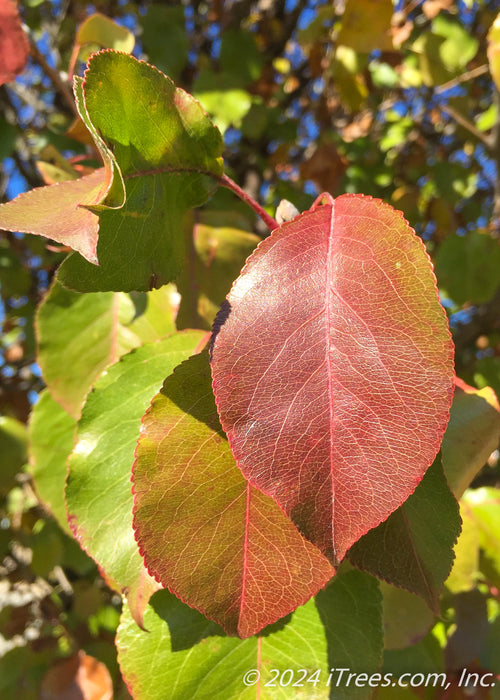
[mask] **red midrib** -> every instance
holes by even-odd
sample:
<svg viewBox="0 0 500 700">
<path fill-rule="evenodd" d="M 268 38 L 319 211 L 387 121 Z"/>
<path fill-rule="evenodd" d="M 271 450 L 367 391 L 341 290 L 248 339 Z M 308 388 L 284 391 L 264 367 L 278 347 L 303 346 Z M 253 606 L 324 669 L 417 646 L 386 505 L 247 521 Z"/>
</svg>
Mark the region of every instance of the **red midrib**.
<svg viewBox="0 0 500 700">
<path fill-rule="evenodd" d="M 243 564 L 242 581 L 240 605 L 238 620 L 238 629 L 242 618 L 246 591 L 246 584 L 248 561 L 248 537 L 250 521 L 250 507 L 251 485 L 247 480 L 246 489 L 246 501 L 245 524 L 245 528 L 243 552 Z"/>
<path fill-rule="evenodd" d="M 331 495 L 331 539 L 334 556 L 336 557 L 334 522 L 335 494 L 333 449 L 334 439 L 333 431 L 334 417 L 334 407 L 332 385 L 332 376 L 333 372 L 331 364 L 331 354 L 330 350 L 331 336 L 332 303 L 334 296 L 331 291 L 333 286 L 333 267 L 332 263 L 333 255 L 333 231 L 335 215 L 335 202 L 332 200 L 330 218 L 330 226 L 328 234 L 328 244 L 326 266 L 327 264 L 326 277 L 325 302 L 326 324 L 326 355 L 327 379 L 329 407 L 329 436 Z"/>
</svg>

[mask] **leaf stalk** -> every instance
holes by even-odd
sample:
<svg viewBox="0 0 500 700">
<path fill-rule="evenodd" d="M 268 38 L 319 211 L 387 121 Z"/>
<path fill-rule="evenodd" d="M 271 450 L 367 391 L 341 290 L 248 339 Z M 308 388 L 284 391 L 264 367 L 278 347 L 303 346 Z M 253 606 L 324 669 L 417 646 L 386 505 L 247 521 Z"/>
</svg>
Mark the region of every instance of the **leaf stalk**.
<svg viewBox="0 0 500 700">
<path fill-rule="evenodd" d="M 225 174 L 220 179 L 220 184 L 234 192 L 239 198 L 250 206 L 268 227 L 271 231 L 278 227 L 277 221 L 264 210 L 263 207 L 246 192 L 235 182 Z"/>
</svg>

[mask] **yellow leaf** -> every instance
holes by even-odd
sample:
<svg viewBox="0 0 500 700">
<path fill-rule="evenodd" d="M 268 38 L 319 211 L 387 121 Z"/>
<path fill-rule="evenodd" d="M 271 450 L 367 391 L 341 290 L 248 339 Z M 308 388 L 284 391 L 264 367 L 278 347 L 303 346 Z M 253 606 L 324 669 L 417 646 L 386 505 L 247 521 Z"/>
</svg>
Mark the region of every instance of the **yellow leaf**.
<svg viewBox="0 0 500 700">
<path fill-rule="evenodd" d="M 491 27 L 488 34 L 488 48 L 487 52 L 488 56 L 491 74 L 498 90 L 500 90 L 500 12 L 496 18 Z"/>
<path fill-rule="evenodd" d="M 338 38 L 338 44 L 343 44 L 363 53 L 369 53 L 373 50 L 378 49 L 385 51 L 390 51 L 394 50 L 391 32 L 391 23 L 393 12 L 393 5 L 392 0 L 347 0 L 342 21 L 342 26 Z"/>
</svg>

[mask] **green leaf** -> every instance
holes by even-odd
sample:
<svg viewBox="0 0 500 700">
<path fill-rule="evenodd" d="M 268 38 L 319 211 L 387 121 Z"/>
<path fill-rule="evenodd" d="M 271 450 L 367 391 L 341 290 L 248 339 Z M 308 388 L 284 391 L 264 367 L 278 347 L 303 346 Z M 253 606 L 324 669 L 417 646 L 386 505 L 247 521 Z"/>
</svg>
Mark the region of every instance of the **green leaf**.
<svg viewBox="0 0 500 700">
<path fill-rule="evenodd" d="M 17 131 L 16 127 L 9 123 L 4 118 L 0 118 L 0 159 L 2 161 L 10 155 L 14 149 L 16 144 Z"/>
<path fill-rule="evenodd" d="M 342 45 L 337 46 L 331 62 L 330 70 L 340 97 L 342 102 L 351 113 L 360 110 L 368 95 L 368 89 L 362 73 L 366 63 L 352 48 Z"/>
<path fill-rule="evenodd" d="M 396 70 L 389 64 L 385 62 L 381 62 L 374 60 L 369 65 L 369 69 L 374 83 L 377 87 L 386 88 L 393 88 L 400 84 L 400 78 Z"/>
<path fill-rule="evenodd" d="M 455 612 L 455 626 L 447 641 L 444 653 L 446 668 L 451 672 L 461 673 L 462 669 L 474 663 L 484 648 L 489 629 L 487 613 L 487 604 L 486 595 L 478 588 L 455 595 L 453 600 Z"/>
<path fill-rule="evenodd" d="M 184 11 L 184 7 L 168 7 L 158 4 L 148 6 L 145 16 L 139 20 L 143 30 L 141 37 L 143 47 L 151 62 L 170 77 L 175 80 L 188 62 L 189 41 L 186 33 Z"/>
<path fill-rule="evenodd" d="M 475 476 L 485 464 L 489 456 L 498 445 L 500 437 L 500 408 L 494 391 L 489 387 L 478 390 L 457 379 L 449 422 L 441 445 L 443 466 L 448 483 L 456 497 L 460 498 Z"/>
<path fill-rule="evenodd" d="M 223 73 L 232 77 L 242 88 L 259 78 L 263 64 L 263 60 L 258 48 L 253 34 L 247 31 L 229 29 L 224 32 L 221 39 L 220 56 L 219 60 Z"/>
<path fill-rule="evenodd" d="M 452 162 L 437 162 L 432 168 L 431 172 L 437 192 L 442 198 L 453 205 L 457 205 L 465 198 L 471 197 L 476 193 L 478 177 L 476 173 L 460 164 Z"/>
<path fill-rule="evenodd" d="M 86 44 L 93 44 L 103 48 L 110 48 L 127 53 L 131 53 L 135 44 L 135 39 L 133 34 L 125 27 L 118 24 L 111 19 L 99 13 L 95 13 L 87 18 L 78 29 L 75 39 L 75 44 L 82 46 Z"/>
<path fill-rule="evenodd" d="M 441 465 L 441 460 L 438 456 L 412 495 L 383 523 L 366 534 L 349 550 L 348 557 L 353 565 L 386 581 L 421 596 L 435 613 L 439 614 L 439 595 L 443 584 L 451 569 L 453 558 L 453 548 L 460 531 L 460 519 L 458 505 L 447 484 Z"/>
<path fill-rule="evenodd" d="M 407 647 L 426 635 L 434 624 L 434 616 L 422 599 L 414 594 L 381 581 L 380 588 L 383 598 L 383 612 L 385 649 L 397 649 Z"/>
<path fill-rule="evenodd" d="M 207 212 L 201 221 L 186 229 L 186 263 L 177 284 L 181 299 L 177 319 L 177 328 L 197 327 L 210 329 L 216 315 L 233 282 L 238 276 L 247 258 L 261 239 L 254 234 L 237 228 L 231 223 L 236 217 L 231 216 L 231 212 Z"/>
<path fill-rule="evenodd" d="M 467 491 L 464 495 L 463 502 L 464 507 L 468 510 L 470 516 L 476 523 L 479 532 L 480 546 L 495 565 L 497 571 L 500 571 L 500 489 L 489 487 L 483 487 L 481 488 Z"/>
<path fill-rule="evenodd" d="M 462 530 L 454 549 L 455 557 L 452 569 L 449 576 L 446 581 L 446 588 L 453 593 L 459 593 L 471 590 L 475 587 L 480 576 L 479 568 L 480 556 L 479 548 L 480 546 L 480 535 L 478 525 L 471 513 L 469 507 L 466 503 L 462 503 L 460 507 L 460 511 L 462 522 Z"/>
<path fill-rule="evenodd" d="M 136 293 L 133 297 L 120 293 L 79 294 L 66 289 L 56 279 L 38 311 L 37 324 L 39 353 L 38 358 L 44 377 L 55 399 L 74 417 L 78 418 L 84 397 L 95 379 L 106 366 L 113 363 L 123 354 L 145 342 L 150 342 L 166 335 L 175 329 L 173 288 L 167 286 L 149 293 Z"/>
<path fill-rule="evenodd" d="M 114 155 L 126 185 L 126 202 L 122 208 L 94 208 L 99 217 L 98 268 L 75 254 L 64 262 L 59 273 L 60 280 L 67 286 L 78 291 L 139 290 L 147 291 L 173 280 L 180 272 L 184 256 L 181 221 L 188 210 L 205 202 L 216 190 L 222 171 L 222 139 L 196 100 L 180 89 L 158 70 L 125 54 L 103 51 L 91 57 L 83 86 L 86 110 L 91 124 Z"/>
<path fill-rule="evenodd" d="M 76 420 L 65 411 L 53 398 L 47 389 L 39 394 L 39 399 L 32 410 L 29 426 L 30 454 L 30 471 L 38 497 L 51 512 L 63 530 L 70 533 L 70 529 L 67 520 L 64 499 L 64 489 L 67 470 L 66 465 L 67 459 L 73 448 L 74 435 L 76 427 Z"/>
<path fill-rule="evenodd" d="M 484 647 L 480 656 L 480 661 L 483 667 L 484 668 L 498 675 L 500 674 L 500 612 L 498 612 L 494 620 L 490 623 L 488 636 Z M 498 686 L 498 681 L 496 685 Z"/>
<path fill-rule="evenodd" d="M 14 251 L 10 249 L 8 241 L 0 238 L 0 282 L 3 299 L 15 296 L 23 296 L 29 293 L 32 282 L 31 275 L 28 269 L 20 262 L 19 257 Z"/>
<path fill-rule="evenodd" d="M 383 672 L 393 674 L 395 680 L 405 673 L 444 673 L 444 662 L 440 644 L 434 633 L 430 632 L 425 638 L 415 644 L 403 649 L 386 650 L 384 654 Z M 389 700 L 408 698 L 416 698 L 412 692 L 407 695 L 404 690 L 399 688 L 395 691 L 392 686 L 379 693 L 380 697 Z"/>
<path fill-rule="evenodd" d="M 212 389 L 208 351 L 183 362 L 166 381 L 144 416 L 133 469 L 134 507 L 134 527 L 138 544 L 149 572 L 160 582 L 186 602 L 220 624 L 231 634 L 248 637 L 292 611 L 311 597 L 336 573 L 322 553 L 302 536 L 273 500 L 248 484 L 237 467 L 226 438 L 220 427 Z"/>
<path fill-rule="evenodd" d="M 0 481 L 0 494 L 6 494 L 15 484 L 15 477 L 21 470 L 27 459 L 27 439 L 26 428 L 24 424 L 14 418 L 7 416 L 0 416 L 0 452 L 1 458 Z"/>
<path fill-rule="evenodd" d="M 310 13 L 309 18 L 309 22 L 305 27 L 301 21 L 301 26 L 297 34 L 297 39 L 300 45 L 304 48 L 308 48 L 319 40 L 324 41 L 328 36 L 328 30 L 336 14 L 336 8 L 332 5 L 328 4 L 315 8 L 315 13 Z"/>
<path fill-rule="evenodd" d="M 33 650 L 31 645 L 13 647 L 0 657 L 0 693 L 3 698 L 18 698 L 24 700 L 37 700 L 40 696 L 38 691 L 42 678 L 48 667 L 53 661 L 56 655 L 54 649 L 48 648 Z"/>
<path fill-rule="evenodd" d="M 496 290 L 500 283 L 500 248 L 498 240 L 486 234 L 473 231 L 462 237 L 453 234 L 447 237 L 439 249 L 435 261 L 436 273 L 440 289 L 445 290 L 450 298 L 458 304 L 462 304 L 466 302 L 481 303 L 488 301 Z"/>
<path fill-rule="evenodd" d="M 374 578 L 358 571 L 350 571 L 337 575 L 329 585 L 316 596 L 316 604 L 325 629 L 328 647 L 328 664 L 330 669 L 349 669 L 349 672 L 358 674 L 356 679 L 347 683 L 337 674 L 333 673 L 331 684 L 335 698 L 344 699 L 355 698 L 359 700 L 372 697 L 373 689 L 368 683 L 368 678 L 378 670 L 382 662 L 384 641 L 381 598 L 378 583 Z"/>
<path fill-rule="evenodd" d="M 79 542 L 105 572 L 107 578 L 126 594 L 136 619 L 140 619 L 142 610 L 155 585 L 146 572 L 135 541 L 132 526 L 132 496 L 130 478 L 135 446 L 140 432 L 141 418 L 151 399 L 161 386 L 164 377 L 193 352 L 204 335 L 201 331 L 177 333 L 157 342 L 142 346 L 112 366 L 97 381 L 85 404 L 78 426 L 77 441 L 70 460 L 66 491 L 68 515 L 72 529 Z"/>
<path fill-rule="evenodd" d="M 142 330 L 135 319 L 135 307 L 130 297 L 122 293 L 78 294 L 63 287 L 56 279 L 37 313 L 38 360 L 45 380 L 54 398 L 73 418 L 78 418 L 84 398 L 93 383 L 105 367 L 117 361 L 120 356 L 143 343 L 139 331 L 144 331 L 147 338 L 151 339 L 151 329 L 146 322 Z M 168 307 L 165 311 L 165 323 L 157 326 L 159 333 L 164 336 L 171 328 L 171 318 Z"/>
<path fill-rule="evenodd" d="M 488 108 L 477 116 L 476 120 L 476 124 L 477 128 L 481 131 L 488 131 L 493 128 L 496 123 L 498 119 L 498 106 L 495 104 L 491 104 Z M 499 24 L 500 27 L 500 21 Z"/>
<path fill-rule="evenodd" d="M 432 86 L 444 83 L 452 77 L 453 73 L 448 70 L 444 65 L 440 54 L 442 45 L 446 40 L 442 37 L 430 32 L 422 32 L 410 48 L 418 55 L 419 75 L 415 81 L 415 76 L 408 76 L 408 71 L 405 76 L 408 83 L 408 77 L 413 77 L 413 82 L 422 82 L 426 85 Z"/>
<path fill-rule="evenodd" d="M 63 554 L 63 536 L 60 530 L 54 522 L 50 520 L 38 520 L 34 528 L 29 541 L 33 552 L 31 566 L 35 574 L 46 579 L 55 566 L 60 565 Z"/>
<path fill-rule="evenodd" d="M 239 86 L 237 81 L 230 74 L 222 73 L 216 73 L 207 69 L 201 72 L 194 84 L 193 89 L 194 94 L 213 117 L 216 125 L 223 133 L 231 125 L 239 127 L 243 119 L 251 107 L 252 103 L 251 95 Z"/>
<path fill-rule="evenodd" d="M 84 80 L 80 77 L 75 77 L 73 86 L 74 90 L 75 100 L 80 117 L 94 142 L 98 152 L 103 160 L 106 175 L 107 189 L 103 194 L 101 199 L 95 202 L 94 206 L 90 205 L 88 208 L 91 213 L 100 211 L 107 208 L 119 208 L 123 207 L 126 197 L 124 181 L 113 151 L 106 145 L 97 129 L 91 121 L 87 108 L 84 91 Z"/>
<path fill-rule="evenodd" d="M 436 36 L 443 37 L 444 40 L 439 47 L 439 55 L 445 67 L 451 71 L 457 71 L 465 69 L 470 60 L 474 58 L 478 50 L 479 44 L 478 40 L 460 23 L 440 13 L 436 17 L 433 21 L 432 26 L 432 31 Z"/>
<path fill-rule="evenodd" d="M 118 659 L 124 679 L 136 700 L 172 700 L 224 698 L 254 699 L 257 692 L 262 700 L 296 697 L 297 688 L 280 686 L 278 679 L 271 688 L 265 684 L 274 681 L 270 669 L 292 669 L 295 675 L 301 667 L 311 673 L 316 669 L 320 670 L 320 681 L 316 686 L 303 680 L 305 692 L 315 691 L 315 698 L 326 700 L 329 696 L 325 680 L 328 674 L 325 632 L 313 601 L 295 611 L 290 622 L 276 632 L 243 640 L 225 636 L 219 627 L 182 603 L 166 591 L 160 591 L 153 596 L 144 616 L 145 632 L 134 623 L 128 610 L 124 609 L 117 637 Z M 255 668 L 260 674 L 260 679 L 256 685 L 246 687 L 243 681 L 245 674 Z M 151 658 L 163 672 L 157 676 L 151 673 Z"/>
<path fill-rule="evenodd" d="M 135 307 L 135 315 L 129 327 L 130 331 L 139 336 L 144 343 L 157 340 L 176 330 L 175 314 L 178 303 L 178 294 L 174 285 L 165 285 L 160 288 L 147 293 L 139 292 L 131 292 L 130 297 Z"/>
</svg>

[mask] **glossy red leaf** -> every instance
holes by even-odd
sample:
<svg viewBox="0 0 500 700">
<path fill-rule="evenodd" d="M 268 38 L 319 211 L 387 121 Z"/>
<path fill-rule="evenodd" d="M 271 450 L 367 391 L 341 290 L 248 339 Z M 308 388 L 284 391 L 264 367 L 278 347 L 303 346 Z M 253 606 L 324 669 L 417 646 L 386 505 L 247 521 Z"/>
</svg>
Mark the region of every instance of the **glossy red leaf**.
<svg viewBox="0 0 500 700">
<path fill-rule="evenodd" d="M 26 65 L 29 53 L 29 43 L 27 37 L 22 28 L 21 19 L 15 3 L 10 0 L 0 0 L 0 85 L 14 80 L 16 76 L 23 72 Z"/>
<path fill-rule="evenodd" d="M 334 200 L 323 194 L 312 209 L 275 230 L 253 253 L 231 291 L 215 327 L 212 363 L 213 385 L 221 421 L 238 464 L 249 481 L 277 501 L 304 534 L 334 561 L 341 560 L 350 546 L 402 504 L 415 489 L 438 450 L 448 418 L 453 388 L 453 347 L 444 312 L 439 304 L 434 275 L 423 245 L 399 212 L 378 200 L 360 195 L 344 195 Z"/>
<path fill-rule="evenodd" d="M 292 611 L 312 597 L 336 572 L 321 552 L 304 538 L 273 500 L 246 482 L 237 467 L 219 423 L 211 387 L 208 354 L 203 353 L 183 362 L 165 382 L 144 418 L 133 470 L 134 497 L 134 526 L 139 547 L 149 571 L 161 583 L 188 604 L 223 626 L 228 633 L 247 638 Z"/>
</svg>

